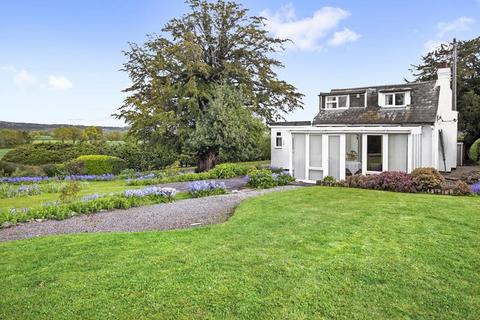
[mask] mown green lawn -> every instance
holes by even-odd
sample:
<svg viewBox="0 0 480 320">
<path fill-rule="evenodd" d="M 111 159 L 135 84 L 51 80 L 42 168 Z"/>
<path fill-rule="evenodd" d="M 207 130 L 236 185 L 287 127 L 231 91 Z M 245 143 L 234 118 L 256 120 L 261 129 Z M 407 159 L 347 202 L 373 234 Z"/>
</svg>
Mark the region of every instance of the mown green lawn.
<svg viewBox="0 0 480 320">
<path fill-rule="evenodd" d="M 0 160 L 2 159 L 7 152 L 11 150 L 12 149 L 6 148 L 0 148 Z"/>
<path fill-rule="evenodd" d="M 395 193 L 343 188 L 313 187 L 281 193 L 274 193 L 245 201 L 227 223 L 203 228 L 162 232 L 87 234 L 48 237 L 0 244 L 0 319 L 124 319 L 160 318 L 169 319 L 313 319 L 478 319 L 480 315 L 480 198 Z"/>
</svg>

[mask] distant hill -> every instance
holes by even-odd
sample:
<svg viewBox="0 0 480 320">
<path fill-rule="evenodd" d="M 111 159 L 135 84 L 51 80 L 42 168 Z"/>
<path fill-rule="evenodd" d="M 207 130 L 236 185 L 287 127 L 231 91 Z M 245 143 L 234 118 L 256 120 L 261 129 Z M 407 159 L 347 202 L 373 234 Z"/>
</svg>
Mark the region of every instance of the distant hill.
<svg viewBox="0 0 480 320">
<path fill-rule="evenodd" d="M 57 124 L 46 124 L 30 123 L 12 122 L 0 121 L 0 129 L 6 129 L 4 128 L 13 129 L 27 131 L 42 131 L 46 130 L 49 131 L 59 127 L 69 127 L 73 126 L 82 129 L 84 129 L 89 126 L 79 125 Z M 129 127 L 123 127 L 103 126 L 99 126 L 105 131 L 127 131 Z"/>
</svg>

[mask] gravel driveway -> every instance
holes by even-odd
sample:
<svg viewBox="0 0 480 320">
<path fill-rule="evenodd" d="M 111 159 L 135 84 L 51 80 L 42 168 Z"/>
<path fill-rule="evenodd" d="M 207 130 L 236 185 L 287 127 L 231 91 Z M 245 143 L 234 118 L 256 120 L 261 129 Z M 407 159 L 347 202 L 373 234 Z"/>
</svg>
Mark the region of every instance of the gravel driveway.
<svg viewBox="0 0 480 320">
<path fill-rule="evenodd" d="M 123 210 L 118 210 L 78 216 L 59 221 L 55 220 L 35 221 L 0 230 L 0 242 L 29 238 L 47 235 L 91 232 L 132 232 L 152 230 L 164 230 L 193 227 L 197 226 L 224 222 L 230 217 L 237 205 L 247 198 L 267 193 L 298 188 L 298 186 L 286 186 L 263 190 L 251 190 L 247 189 L 231 194 L 194 199 L 179 200 L 174 202 L 134 208 Z M 235 186 L 235 179 L 229 179 L 229 189 Z M 177 185 L 179 191 L 185 187 L 185 183 Z M 175 187 L 173 183 L 167 185 Z"/>
</svg>

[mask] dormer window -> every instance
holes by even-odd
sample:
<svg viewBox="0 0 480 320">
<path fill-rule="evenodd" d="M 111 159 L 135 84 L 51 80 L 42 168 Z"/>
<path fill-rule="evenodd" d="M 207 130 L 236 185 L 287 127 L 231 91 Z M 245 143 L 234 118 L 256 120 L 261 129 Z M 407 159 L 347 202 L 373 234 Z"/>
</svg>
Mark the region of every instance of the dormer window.
<svg viewBox="0 0 480 320">
<path fill-rule="evenodd" d="M 403 107 L 407 105 L 407 96 L 407 92 L 399 92 L 395 93 L 384 93 L 383 96 L 383 105 L 381 104 L 382 100 L 381 95 L 379 97 L 380 106 L 387 107 Z M 410 97 L 408 92 L 408 98 Z"/>
<path fill-rule="evenodd" d="M 344 95 L 340 96 L 327 96 L 326 99 L 325 103 L 326 109 L 344 109 L 348 108 L 348 95 Z"/>
</svg>

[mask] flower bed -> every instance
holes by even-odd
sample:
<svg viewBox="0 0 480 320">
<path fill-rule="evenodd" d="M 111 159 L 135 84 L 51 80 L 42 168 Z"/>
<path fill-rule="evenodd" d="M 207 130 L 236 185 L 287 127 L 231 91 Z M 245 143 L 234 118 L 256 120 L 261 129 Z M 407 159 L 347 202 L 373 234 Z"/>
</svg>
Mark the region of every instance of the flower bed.
<svg viewBox="0 0 480 320">
<path fill-rule="evenodd" d="M 25 222 L 40 219 L 51 219 L 62 220 L 76 215 L 92 213 L 98 212 L 103 210 L 124 209 L 145 205 L 173 201 L 176 194 L 176 190 L 172 188 L 149 187 L 144 189 L 126 190 L 122 193 L 106 195 L 96 194 L 86 196 L 78 200 L 66 203 L 52 202 L 48 203 L 41 207 L 29 208 L 18 208 L 0 211 L 0 226 L 3 227 L 14 225 L 20 222 Z"/>
<path fill-rule="evenodd" d="M 188 191 L 191 196 L 195 198 L 217 195 L 225 194 L 227 193 L 225 184 L 223 182 L 219 183 L 212 181 L 207 181 L 203 180 L 201 181 L 195 181 L 190 184 L 188 188 Z"/>
<path fill-rule="evenodd" d="M 33 177 L 4 177 L 0 178 L 0 183 L 17 184 L 26 184 L 41 183 L 51 181 L 64 181 L 62 180 L 68 181 L 72 180 L 79 181 L 109 181 L 117 179 L 117 176 L 110 174 L 104 174 L 100 175 L 70 175 L 62 177 L 49 177 L 45 176 Z"/>
<path fill-rule="evenodd" d="M 479 194 L 475 190 L 480 187 L 471 187 L 463 181 L 455 181 L 457 182 L 446 181 L 434 168 L 419 168 L 410 173 L 389 171 L 374 175 L 357 175 L 349 176 L 344 180 L 336 182 L 329 181 L 316 181 L 320 185 L 328 185 L 379 190 L 414 193 L 418 192 L 448 195 L 462 195 Z"/>
</svg>

